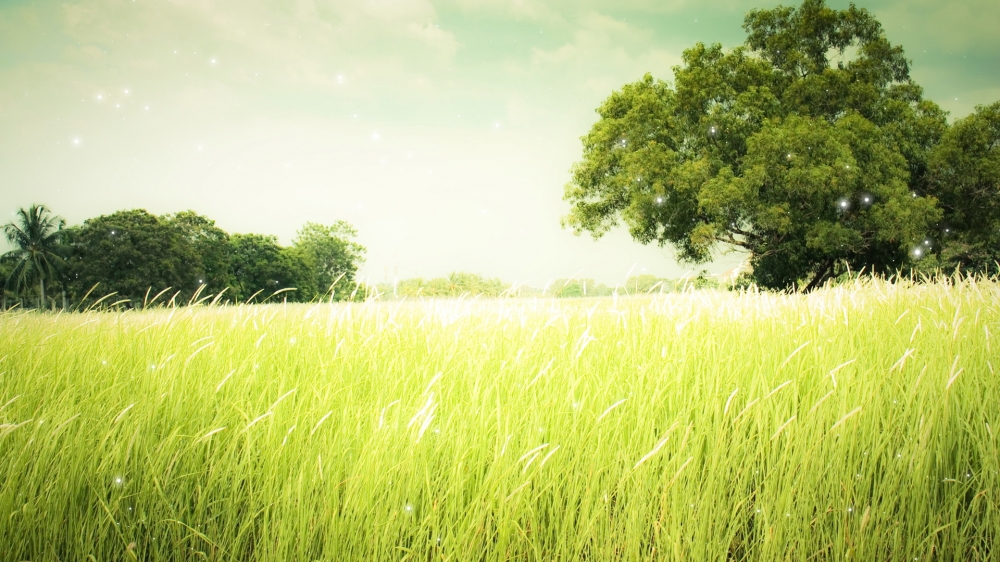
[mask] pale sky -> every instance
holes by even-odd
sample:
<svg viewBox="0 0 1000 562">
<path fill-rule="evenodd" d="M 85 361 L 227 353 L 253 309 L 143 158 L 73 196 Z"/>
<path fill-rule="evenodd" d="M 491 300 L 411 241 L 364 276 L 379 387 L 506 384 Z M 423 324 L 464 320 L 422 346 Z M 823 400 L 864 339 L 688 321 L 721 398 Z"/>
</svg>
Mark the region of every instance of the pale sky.
<svg viewBox="0 0 1000 562">
<path fill-rule="evenodd" d="M 616 285 L 630 272 L 677 278 L 694 266 L 677 264 L 669 248 L 638 245 L 621 229 L 597 241 L 561 228 L 558 221 L 570 208 L 561 198 L 571 165 L 581 157 L 580 140 L 597 118 L 594 110 L 612 91 L 648 72 L 668 82 L 683 50 L 698 41 L 731 47 L 743 43 L 742 18 L 747 9 L 777 6 L 766 1 L 620 0 L 90 0 L 79 2 L 0 0 L 0 218 L 33 203 L 44 203 L 72 224 L 121 209 L 143 208 L 157 214 L 191 209 L 212 218 L 226 231 L 274 234 L 287 245 L 303 223 L 346 220 L 356 227 L 369 256 L 360 273 L 370 282 L 464 271 L 542 286 L 550 279 L 578 276 Z M 880 0 L 856 3 L 872 11 L 913 62 L 911 75 L 956 119 L 1000 97 L 1000 1 Z M 740 262 L 741 256 L 728 255 L 706 268 L 718 273 Z"/>
</svg>

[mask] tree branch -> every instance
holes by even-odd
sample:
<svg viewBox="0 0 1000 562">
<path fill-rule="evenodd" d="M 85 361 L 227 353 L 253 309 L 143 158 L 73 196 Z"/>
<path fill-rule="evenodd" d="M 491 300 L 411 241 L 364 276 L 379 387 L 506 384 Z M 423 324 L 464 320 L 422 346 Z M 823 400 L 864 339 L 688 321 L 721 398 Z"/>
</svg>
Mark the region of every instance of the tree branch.
<svg viewBox="0 0 1000 562">
<path fill-rule="evenodd" d="M 835 263 L 833 258 L 830 258 L 820 270 L 816 274 L 807 286 L 802 289 L 801 293 L 806 293 L 810 292 L 819 286 L 829 275 Z"/>
</svg>

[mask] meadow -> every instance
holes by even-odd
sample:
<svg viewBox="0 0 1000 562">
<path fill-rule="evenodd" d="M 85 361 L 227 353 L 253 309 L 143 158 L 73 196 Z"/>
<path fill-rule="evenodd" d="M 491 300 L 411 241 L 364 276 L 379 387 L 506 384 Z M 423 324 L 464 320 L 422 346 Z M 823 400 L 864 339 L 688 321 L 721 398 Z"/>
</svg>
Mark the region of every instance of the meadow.
<svg viewBox="0 0 1000 562">
<path fill-rule="evenodd" d="M 465 299 L 301 305 L 205 306 L 59 314 L 11 311 L 0 315 L 0 560 L 64 561 L 551 560 L 577 561 L 718 560 L 995 560 L 1000 558 L 1000 450 L 1000 385 L 991 334 L 1000 333 L 1000 284 L 986 279 L 940 279 L 933 283 L 858 281 L 804 295 L 709 291 L 593 299 Z"/>
</svg>

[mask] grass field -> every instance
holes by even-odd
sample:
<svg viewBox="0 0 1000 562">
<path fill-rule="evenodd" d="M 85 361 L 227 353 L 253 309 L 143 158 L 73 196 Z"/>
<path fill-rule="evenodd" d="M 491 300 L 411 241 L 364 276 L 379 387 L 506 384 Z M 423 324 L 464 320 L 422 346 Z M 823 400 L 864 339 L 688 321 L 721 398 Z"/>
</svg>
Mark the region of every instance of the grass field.
<svg viewBox="0 0 1000 562">
<path fill-rule="evenodd" d="M 701 292 L 662 296 L 576 300 L 442 300 L 422 302 L 186 308 L 54 315 L 13 311 L 0 317 L 0 560 L 422 560 L 997 560 L 1000 556 L 1000 381 L 994 371 L 1000 363 L 1000 284 L 984 280 L 943 281 L 925 285 L 861 282 L 801 296 Z"/>
</svg>

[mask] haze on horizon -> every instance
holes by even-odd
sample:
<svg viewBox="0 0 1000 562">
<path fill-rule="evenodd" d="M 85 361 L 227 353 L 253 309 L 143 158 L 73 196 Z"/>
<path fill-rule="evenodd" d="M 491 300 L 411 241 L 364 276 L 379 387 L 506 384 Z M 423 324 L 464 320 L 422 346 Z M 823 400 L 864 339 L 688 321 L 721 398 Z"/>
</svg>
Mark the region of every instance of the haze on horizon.
<svg viewBox="0 0 1000 562">
<path fill-rule="evenodd" d="M 727 0 L 706 5 L 692 0 L 303 0 L 298 2 L 103 0 L 75 2 L 8 0 L 0 3 L 0 219 L 6 223 L 17 208 L 41 202 L 72 224 L 121 209 L 144 208 L 159 214 L 191 209 L 213 219 L 226 231 L 274 234 L 287 245 L 303 223 L 346 220 L 356 227 L 368 254 L 359 278 L 373 282 L 465 271 L 542 286 L 550 279 L 578 276 L 616 285 L 631 271 L 675 278 L 698 266 L 677 264 L 670 249 L 638 245 L 621 228 L 598 242 L 559 227 L 570 206 L 561 199 L 571 165 L 581 157 L 580 140 L 597 118 L 594 109 L 614 90 L 648 72 L 669 82 L 683 50 L 699 41 L 733 47 L 743 42 L 742 15 L 752 8 L 772 8 L 779 2 Z M 989 1 L 880 0 L 856 2 L 879 18 L 891 42 L 902 45 L 912 62 L 911 75 L 955 120 L 1000 97 L 1000 3 Z M 743 257 L 732 253 L 705 268 L 717 273 L 733 267 Z"/>
</svg>

